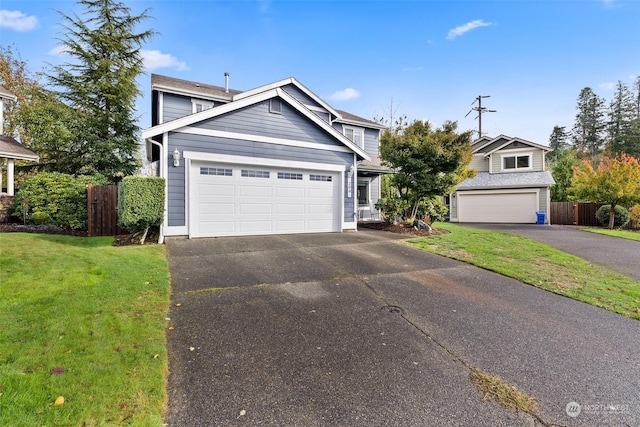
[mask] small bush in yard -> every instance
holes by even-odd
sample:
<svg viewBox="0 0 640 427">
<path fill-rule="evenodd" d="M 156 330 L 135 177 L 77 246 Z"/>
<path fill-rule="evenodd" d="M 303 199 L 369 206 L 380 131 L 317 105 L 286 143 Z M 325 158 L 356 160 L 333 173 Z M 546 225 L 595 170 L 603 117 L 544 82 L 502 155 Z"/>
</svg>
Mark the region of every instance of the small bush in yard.
<svg viewBox="0 0 640 427">
<path fill-rule="evenodd" d="M 13 206 L 15 216 L 28 219 L 30 223 L 39 224 L 48 223 L 64 229 L 87 230 L 87 184 L 102 185 L 107 183 L 106 178 L 100 175 L 75 177 L 71 175 L 54 172 L 52 173 L 40 173 L 25 180 L 21 184 Z"/>
<path fill-rule="evenodd" d="M 630 215 L 628 210 L 622 206 L 617 205 L 614 209 L 614 227 L 621 227 L 625 225 L 630 219 Z M 604 226 L 608 226 L 609 224 L 610 213 L 611 209 L 610 205 L 604 205 L 597 210 L 596 215 L 596 219 Z"/>
<path fill-rule="evenodd" d="M 636 226 L 640 225 L 640 204 L 636 205 L 629 209 L 630 219 L 636 223 Z"/>
<path fill-rule="evenodd" d="M 144 232 L 140 243 L 143 244 L 147 234 L 149 227 L 160 225 L 163 219 L 164 205 L 164 197 L 165 182 L 163 178 L 153 177 L 144 177 L 130 176 L 124 178 L 118 185 L 118 211 L 119 221 L 122 226 L 134 233 L 139 232 Z"/>
</svg>

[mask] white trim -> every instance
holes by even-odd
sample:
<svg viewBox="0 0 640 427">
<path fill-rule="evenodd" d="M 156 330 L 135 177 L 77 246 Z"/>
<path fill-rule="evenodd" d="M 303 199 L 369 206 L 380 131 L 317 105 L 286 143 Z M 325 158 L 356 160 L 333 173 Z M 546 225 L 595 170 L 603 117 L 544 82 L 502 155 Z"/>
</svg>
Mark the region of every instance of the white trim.
<svg viewBox="0 0 640 427">
<path fill-rule="evenodd" d="M 27 154 L 19 154 L 7 152 L 0 152 L 0 158 L 14 159 L 21 160 L 27 160 L 32 161 L 39 162 L 39 156 L 35 155 L 32 156 Z"/>
<path fill-rule="evenodd" d="M 269 99 L 278 96 L 284 100 L 290 105 L 350 149 L 366 160 L 371 160 L 369 155 L 360 147 L 353 143 L 336 129 L 309 110 L 304 105 L 281 89 L 277 88 L 266 92 L 262 92 L 252 96 L 240 99 L 231 103 L 221 105 L 211 109 L 167 122 L 142 131 L 142 138 L 147 139 L 166 132 L 178 130 L 201 121 L 207 120 Z"/>
<path fill-rule="evenodd" d="M 357 230 L 357 222 L 343 222 L 342 225 L 342 231 L 353 230 Z"/>
<path fill-rule="evenodd" d="M 196 98 L 191 98 L 192 110 L 192 114 L 198 113 L 197 108 L 196 108 L 198 104 L 202 105 L 202 110 L 200 111 L 205 111 L 214 107 L 214 102 L 209 100 L 202 99 Z"/>
<path fill-rule="evenodd" d="M 159 125 L 160 124 L 164 122 L 164 92 L 159 91 L 158 94 L 158 113 L 157 111 L 158 116 L 157 118 L 158 120 Z"/>
<path fill-rule="evenodd" d="M 313 149 L 338 152 L 353 152 L 349 148 L 342 146 L 332 146 L 330 145 L 304 141 L 292 140 L 263 136 L 207 129 L 202 129 L 194 127 L 184 127 L 186 128 L 179 129 L 178 132 L 194 135 L 217 137 L 236 140 L 242 140 L 259 142 L 273 144 Z"/>
<path fill-rule="evenodd" d="M 253 157 L 228 155 L 189 151 L 183 151 L 182 155 L 184 159 L 204 161 L 229 164 L 245 164 L 259 166 L 264 166 L 290 168 L 310 170 L 317 170 L 339 172 L 345 172 L 345 165 L 304 162 L 275 159 Z"/>
<path fill-rule="evenodd" d="M 167 236 L 188 236 L 188 226 L 170 226 L 172 227 L 166 226 L 165 229 L 164 235 Z"/>
<path fill-rule="evenodd" d="M 459 197 L 460 194 L 464 195 L 467 194 L 471 195 L 486 194 L 492 194 L 515 193 L 537 193 L 539 196 L 540 188 L 523 188 L 521 189 L 507 189 L 485 190 L 467 190 L 469 191 L 459 190 L 457 192 Z"/>
<path fill-rule="evenodd" d="M 354 144 L 362 149 L 364 149 L 365 129 L 362 127 L 355 126 L 342 124 L 343 135 L 348 139 Z M 358 144 L 354 141 L 348 138 L 346 135 L 347 130 L 351 130 L 353 132 L 354 138 L 355 140 L 356 133 L 359 134 L 361 143 L 362 144 Z"/>
<path fill-rule="evenodd" d="M 268 84 L 237 94 L 233 96 L 233 101 L 239 100 L 266 91 L 273 89 L 279 89 L 290 84 L 295 86 L 321 106 L 323 107 L 330 113 L 337 117 L 342 117 L 339 113 L 323 100 L 301 83 L 293 77 L 284 79 Z"/>
<path fill-rule="evenodd" d="M 268 99 L 277 95 L 276 90 L 259 94 L 254 97 L 236 102 L 224 104 L 214 108 L 198 113 L 189 115 L 164 123 L 155 126 L 142 131 L 142 137 L 145 139 L 170 131 L 174 131 L 183 127 L 227 113 Z"/>
</svg>

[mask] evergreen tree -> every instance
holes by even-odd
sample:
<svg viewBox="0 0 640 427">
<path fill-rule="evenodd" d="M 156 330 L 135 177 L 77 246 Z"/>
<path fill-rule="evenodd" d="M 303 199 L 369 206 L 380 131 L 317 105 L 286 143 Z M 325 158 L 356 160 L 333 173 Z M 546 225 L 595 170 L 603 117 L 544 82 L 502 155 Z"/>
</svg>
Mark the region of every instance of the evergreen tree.
<svg viewBox="0 0 640 427">
<path fill-rule="evenodd" d="M 566 147 L 558 151 L 555 158 L 549 167 L 556 184 L 551 187 L 551 200 L 555 202 L 569 201 L 571 182 L 573 174 L 573 166 L 577 166 L 580 162 L 577 158 L 575 149 Z"/>
<path fill-rule="evenodd" d="M 551 134 L 549 138 L 549 143 L 550 147 L 553 151 L 549 152 L 546 156 L 546 161 L 552 162 L 558 157 L 559 153 L 566 149 L 568 146 L 568 136 L 565 126 L 554 126 Z"/>
<path fill-rule="evenodd" d="M 634 124 L 634 120 L 636 116 L 636 110 L 634 96 L 629 87 L 620 81 L 618 81 L 616 90 L 610 103 L 608 129 L 608 148 L 611 154 L 614 155 L 624 152 L 634 155 L 640 140 L 640 135 L 635 134 Z"/>
<path fill-rule="evenodd" d="M 79 128 L 80 134 L 75 135 L 76 143 L 79 148 L 78 155 L 82 157 L 83 169 L 76 173 L 101 173 L 113 180 L 117 180 L 134 172 L 139 163 L 139 129 L 136 123 L 134 100 L 141 94 L 134 79 L 143 72 L 141 52 L 142 44 L 153 36 L 154 32 L 150 30 L 137 32 L 136 27 L 148 17 L 146 10 L 139 15 L 131 15 L 130 9 L 123 3 L 116 0 L 78 0 L 78 4 L 86 10 L 80 18 L 76 13 L 71 16 L 58 12 L 63 20 L 64 37 L 61 41 L 65 50 L 75 62 L 54 67 L 50 80 L 60 91 L 60 97 L 76 111 L 76 118 L 83 123 Z"/>
<path fill-rule="evenodd" d="M 604 143 L 604 133 L 606 126 L 604 107 L 604 99 L 595 94 L 591 88 L 585 86 L 582 90 L 578 98 L 576 120 L 572 132 L 572 142 L 578 153 L 582 157 L 590 159 L 592 164 L 596 164 L 599 156 L 602 151 Z"/>
</svg>

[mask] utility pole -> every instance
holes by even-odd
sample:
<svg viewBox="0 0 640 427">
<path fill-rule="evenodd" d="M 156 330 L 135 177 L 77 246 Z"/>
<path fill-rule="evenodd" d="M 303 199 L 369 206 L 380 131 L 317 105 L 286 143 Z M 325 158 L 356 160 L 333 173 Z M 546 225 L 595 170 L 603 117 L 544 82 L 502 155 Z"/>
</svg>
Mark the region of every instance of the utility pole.
<svg viewBox="0 0 640 427">
<path fill-rule="evenodd" d="M 482 99 L 491 97 L 489 95 L 480 95 L 474 99 L 471 105 L 474 105 L 477 101 L 478 105 L 476 107 L 472 107 L 470 111 L 465 115 L 465 119 L 472 111 L 476 111 L 478 114 L 477 118 L 478 120 L 478 130 L 479 138 L 483 137 L 482 136 L 482 114 L 488 112 L 495 112 L 498 110 L 490 110 L 485 107 L 482 107 Z"/>
</svg>

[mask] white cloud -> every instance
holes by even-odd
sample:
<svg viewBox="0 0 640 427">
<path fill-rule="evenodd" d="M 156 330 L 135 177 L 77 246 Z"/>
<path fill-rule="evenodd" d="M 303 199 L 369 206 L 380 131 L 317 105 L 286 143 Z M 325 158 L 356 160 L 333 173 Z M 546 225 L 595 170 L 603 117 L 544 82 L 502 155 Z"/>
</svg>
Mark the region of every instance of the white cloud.
<svg viewBox="0 0 640 427">
<path fill-rule="evenodd" d="M 345 101 L 357 98 L 361 95 L 360 94 L 356 89 L 350 88 L 345 88 L 347 89 L 340 90 L 333 93 L 329 98 L 333 101 Z"/>
<path fill-rule="evenodd" d="M 616 87 L 616 83 L 612 82 L 607 82 L 605 83 L 598 84 L 600 89 L 608 90 L 612 90 Z"/>
<path fill-rule="evenodd" d="M 478 28 L 494 25 L 493 24 L 482 20 L 475 20 L 462 25 L 457 27 L 449 31 L 449 32 L 446 38 L 448 40 L 452 40 L 468 32 Z"/>
<path fill-rule="evenodd" d="M 3 9 L 4 10 L 0 10 L 0 28 L 6 28 L 22 32 L 29 31 L 35 28 L 38 24 L 38 20 L 36 16 L 28 16 L 22 12 L 18 11 L 11 11 Z"/>
<path fill-rule="evenodd" d="M 48 51 L 47 54 L 53 56 L 60 56 L 66 54 L 67 54 L 68 51 L 66 47 L 62 45 L 58 45 Z"/>
<path fill-rule="evenodd" d="M 179 71 L 185 71 L 189 69 L 185 62 L 181 61 L 178 61 L 178 59 L 172 55 L 163 53 L 158 50 L 142 50 L 142 56 L 144 64 L 146 69 L 151 70 L 162 68 L 166 68 L 175 67 Z"/>
</svg>

